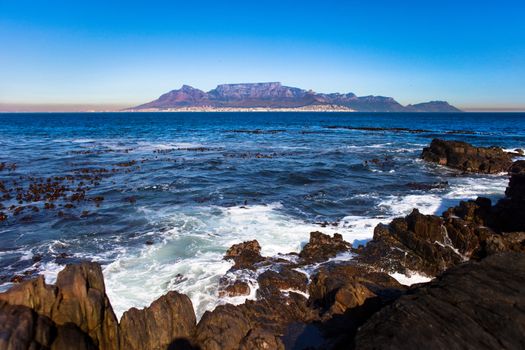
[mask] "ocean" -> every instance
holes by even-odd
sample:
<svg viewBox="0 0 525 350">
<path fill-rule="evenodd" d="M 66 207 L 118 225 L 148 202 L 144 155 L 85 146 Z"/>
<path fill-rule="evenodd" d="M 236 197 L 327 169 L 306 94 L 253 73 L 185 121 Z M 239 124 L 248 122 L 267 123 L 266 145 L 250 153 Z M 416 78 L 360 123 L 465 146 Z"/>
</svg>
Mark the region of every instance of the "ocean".
<svg viewBox="0 0 525 350">
<path fill-rule="evenodd" d="M 220 304 L 243 302 L 247 297 L 220 298 L 218 294 L 219 279 L 229 271 L 231 263 L 223 259 L 224 253 L 233 244 L 257 238 L 264 256 L 298 252 L 315 230 L 331 234 L 337 232 L 354 245 L 364 244 L 371 238 L 376 225 L 407 214 L 415 207 L 425 214 L 438 214 L 462 200 L 485 196 L 495 200 L 503 196 L 508 180 L 506 174 L 486 175 L 464 174 L 419 160 L 420 151 L 435 138 L 460 140 L 481 146 L 496 145 L 509 150 L 525 147 L 525 113 L 466 113 L 452 114 L 430 113 L 246 113 L 70 113 L 0 114 L 0 212 L 8 217 L 0 223 L 0 291 L 9 288 L 15 275 L 27 277 L 43 274 L 50 284 L 65 264 L 82 260 L 96 261 L 102 264 L 109 298 L 118 316 L 131 307 L 143 307 L 171 289 L 190 295 L 198 316 Z"/>
</svg>

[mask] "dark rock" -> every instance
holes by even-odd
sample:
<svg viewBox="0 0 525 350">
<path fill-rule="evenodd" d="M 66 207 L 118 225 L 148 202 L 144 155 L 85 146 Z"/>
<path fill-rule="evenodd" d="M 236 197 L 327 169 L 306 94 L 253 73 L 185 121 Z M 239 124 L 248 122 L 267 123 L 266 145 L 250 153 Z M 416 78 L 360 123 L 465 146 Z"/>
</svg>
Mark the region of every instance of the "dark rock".
<svg viewBox="0 0 525 350">
<path fill-rule="evenodd" d="M 349 251 L 351 248 L 351 244 L 343 240 L 343 237 L 336 232 L 333 237 L 316 231 L 310 233 L 310 240 L 303 248 L 299 254 L 304 263 L 312 263 L 324 261 L 334 257 L 341 252 Z"/>
<path fill-rule="evenodd" d="M 509 171 L 510 179 L 509 184 L 506 190 L 506 198 L 501 200 L 494 206 L 489 224 L 489 226 L 498 232 L 506 232 L 525 231 L 525 201 L 525 161 L 521 160 L 513 163 Z"/>
<path fill-rule="evenodd" d="M 48 317 L 58 325 L 74 324 L 83 332 L 89 335 L 98 348 L 111 350 L 118 349 L 118 323 L 105 292 L 102 271 L 99 264 L 86 262 L 76 265 L 68 265 L 58 274 L 56 285 L 47 285 L 42 277 L 16 285 L 6 292 L 0 294 L 0 300 L 10 304 L 30 307 L 40 315 Z"/>
<path fill-rule="evenodd" d="M 253 240 L 233 245 L 233 246 L 229 248 L 225 255 L 224 259 L 230 259 L 234 261 L 233 269 L 253 269 L 257 268 L 254 265 L 264 260 L 260 253 L 261 248 L 259 244 L 256 240 Z"/>
<path fill-rule="evenodd" d="M 259 291 L 270 288 L 275 288 L 280 291 L 281 290 L 295 290 L 299 291 L 306 292 L 307 288 L 308 279 L 306 275 L 300 272 L 294 270 L 288 267 L 282 266 L 278 272 L 272 270 L 268 270 L 263 273 L 258 277 L 259 287 Z"/>
<path fill-rule="evenodd" d="M 28 307 L 17 305 L 11 305 L 0 300 L 0 349 L 53 349 L 60 350 L 64 349 L 93 350 L 97 349 L 90 337 L 73 324 L 58 325 L 46 316 L 40 315 Z"/>
<path fill-rule="evenodd" d="M 13 276 L 10 280 L 10 282 L 15 283 L 20 283 L 24 281 L 24 276 L 20 275 L 17 275 Z"/>
<path fill-rule="evenodd" d="M 417 271 L 433 276 L 463 261 L 464 257 L 457 253 L 448 235 L 442 218 L 436 216 L 420 214 L 416 208 L 412 213 L 404 218 L 396 218 L 388 225 L 379 225 L 375 228 L 373 240 L 364 247 L 357 259 L 390 272 L 396 271 L 406 273 L 406 270 Z"/>
<path fill-rule="evenodd" d="M 411 189 L 418 190 L 422 190 L 426 191 L 434 189 L 444 189 L 449 187 L 449 185 L 448 181 L 441 181 L 439 182 L 429 183 L 411 182 L 406 184 L 407 187 Z"/>
<path fill-rule="evenodd" d="M 7 215 L 6 215 L 2 212 L 0 212 L 0 222 L 7 220 Z"/>
<path fill-rule="evenodd" d="M 385 307 L 375 314 L 358 330 L 355 340 L 355 349 L 521 349 L 525 347 L 525 298 L 523 291 L 525 278 L 525 255 L 518 253 L 505 253 L 491 256 L 479 262 L 471 262 L 452 268 L 430 283 L 414 289 L 390 305 Z"/>
<path fill-rule="evenodd" d="M 120 345 L 121 349 L 140 349 L 163 350 L 167 348 L 175 340 L 181 338 L 188 338 L 193 334 L 196 324 L 196 320 L 191 300 L 186 296 L 172 291 L 154 301 L 149 307 L 140 310 L 132 308 L 124 313 L 120 322 Z"/>
<path fill-rule="evenodd" d="M 266 331 L 259 329 L 251 329 L 248 333 L 242 340 L 239 346 L 239 350 L 264 350 L 268 349 L 277 350 L 284 350 L 284 345 L 280 339 L 280 338 Z"/>
<path fill-rule="evenodd" d="M 222 297 L 226 296 L 231 297 L 249 295 L 251 290 L 251 289 L 247 282 L 236 280 L 233 282 L 223 279 L 225 280 L 221 280 L 219 288 L 219 296 Z"/>
<path fill-rule="evenodd" d="M 437 139 L 433 139 L 429 147 L 424 148 L 422 153 L 421 158 L 427 161 L 436 163 L 467 172 L 484 173 L 490 174 L 502 172 L 508 170 L 512 163 L 512 156 L 498 147 L 475 147 L 467 143 L 458 141 L 448 141 Z"/>
<path fill-rule="evenodd" d="M 243 312 L 243 308 L 228 304 L 216 307 L 212 312 L 206 311 L 197 326 L 195 340 L 203 350 L 220 350 L 237 349 L 243 338 L 247 335 L 251 328 L 251 323 L 249 319 Z"/>
<path fill-rule="evenodd" d="M 385 303 L 393 299 L 398 297 L 405 288 L 394 279 L 385 273 L 371 271 L 366 267 L 353 263 L 325 265 L 317 273 L 312 276 L 311 281 L 308 288 L 310 297 L 309 302 L 312 306 L 320 310 L 325 319 L 334 315 L 342 314 L 349 309 L 363 305 L 367 299 L 379 297 Z"/>
</svg>

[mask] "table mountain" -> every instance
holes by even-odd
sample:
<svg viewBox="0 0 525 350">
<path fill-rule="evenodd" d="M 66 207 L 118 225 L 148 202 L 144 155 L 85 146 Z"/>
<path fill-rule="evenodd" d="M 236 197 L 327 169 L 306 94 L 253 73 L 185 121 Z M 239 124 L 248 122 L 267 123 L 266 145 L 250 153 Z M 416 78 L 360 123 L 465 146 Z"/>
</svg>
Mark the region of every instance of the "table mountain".
<svg viewBox="0 0 525 350">
<path fill-rule="evenodd" d="M 266 83 L 255 83 L 225 84 L 219 85 L 214 89 L 206 92 L 184 84 L 180 89 L 171 91 L 162 95 L 156 100 L 128 109 L 133 111 L 146 110 L 163 110 L 197 108 L 207 109 L 230 108 L 266 108 L 270 109 L 315 107 L 322 110 L 324 106 L 327 110 L 338 109 L 369 112 L 459 112 L 460 110 L 443 101 L 435 101 L 405 106 L 390 97 L 376 96 L 365 96 L 359 97 L 352 93 L 317 93 L 311 90 L 306 90 L 294 87 L 285 86 L 278 82 L 270 82 Z"/>
</svg>

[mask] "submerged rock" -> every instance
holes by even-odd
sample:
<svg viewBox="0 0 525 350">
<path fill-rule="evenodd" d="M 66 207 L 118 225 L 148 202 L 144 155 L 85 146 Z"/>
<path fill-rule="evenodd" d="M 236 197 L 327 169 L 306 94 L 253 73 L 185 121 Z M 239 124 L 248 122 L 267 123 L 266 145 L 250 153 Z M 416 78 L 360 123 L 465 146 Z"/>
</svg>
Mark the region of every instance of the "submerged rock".
<svg viewBox="0 0 525 350">
<path fill-rule="evenodd" d="M 424 148 L 422 153 L 421 158 L 427 161 L 436 163 L 463 171 L 468 172 L 492 174 L 507 171 L 512 163 L 512 156 L 499 147 L 475 147 L 465 142 L 455 141 L 449 141 L 438 139 L 433 139 L 429 147 Z"/>
</svg>

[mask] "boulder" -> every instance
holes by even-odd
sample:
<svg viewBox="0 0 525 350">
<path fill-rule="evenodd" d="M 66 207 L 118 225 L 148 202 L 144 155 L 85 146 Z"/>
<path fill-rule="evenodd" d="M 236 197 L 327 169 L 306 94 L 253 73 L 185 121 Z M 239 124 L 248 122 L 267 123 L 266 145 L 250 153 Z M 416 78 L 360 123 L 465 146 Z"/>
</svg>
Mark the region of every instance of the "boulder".
<svg viewBox="0 0 525 350">
<path fill-rule="evenodd" d="M 309 241 L 303 248 L 299 254 L 303 264 L 310 264 L 325 261 L 336 256 L 338 254 L 342 252 L 349 251 L 351 248 L 351 244 L 343 240 L 342 235 L 335 233 L 332 238 L 328 235 L 315 231 L 317 232 L 311 232 Z"/>
<path fill-rule="evenodd" d="M 0 300 L 0 348 L 8 350 L 13 349 L 27 349 L 86 350 L 94 350 L 98 349 L 94 344 L 90 337 L 76 326 L 70 323 L 63 325 L 57 325 L 48 317 L 40 315 L 28 307 L 19 305 L 12 305 Z"/>
<path fill-rule="evenodd" d="M 411 271 L 418 271 L 427 275 L 433 276 L 465 260 L 464 256 L 455 248 L 448 234 L 442 218 L 431 215 L 423 215 L 415 208 L 406 218 L 396 218 L 388 225 L 379 224 L 375 229 L 373 239 L 361 250 L 357 259 L 362 262 L 389 272 L 409 273 Z"/>
<path fill-rule="evenodd" d="M 226 296 L 229 297 L 241 296 L 250 294 L 251 289 L 247 282 L 239 280 L 231 281 L 223 277 L 220 282 L 219 291 L 219 296 L 222 297 Z"/>
<path fill-rule="evenodd" d="M 196 318 L 191 301 L 186 295 L 180 294 L 174 291 L 170 291 L 152 303 L 149 307 L 139 310 L 136 308 L 132 308 L 124 313 L 120 322 L 120 343 L 121 349 L 138 349 L 165 350 L 174 342 L 184 340 L 188 340 L 194 332 L 196 324 Z"/>
<path fill-rule="evenodd" d="M 253 240 L 233 245 L 228 249 L 224 258 L 225 259 L 234 261 L 233 269 L 249 269 L 256 270 L 255 264 L 257 264 L 265 259 L 260 255 L 261 248 L 257 240 Z"/>
<path fill-rule="evenodd" d="M 491 174 L 507 171 L 512 163 L 512 156 L 499 147 L 475 147 L 465 142 L 457 141 L 449 141 L 438 139 L 433 139 L 429 147 L 424 148 L 422 153 L 421 158 L 427 161 L 436 163 L 463 171 L 468 172 Z"/>
<path fill-rule="evenodd" d="M 47 285 L 42 277 L 16 285 L 6 292 L 0 294 L 0 300 L 13 305 L 19 305 L 29 307 L 40 315 L 47 317 L 60 326 L 70 324 L 77 326 L 81 331 L 89 335 L 97 347 L 102 350 L 109 350 L 118 349 L 118 323 L 106 294 L 101 267 L 96 263 L 85 262 L 75 265 L 67 265 L 57 276 L 56 285 Z"/>
<path fill-rule="evenodd" d="M 506 190 L 506 198 L 501 200 L 494 206 L 489 224 L 493 229 L 499 232 L 506 232 L 525 231 L 525 215 L 522 214 L 525 212 L 525 161 L 521 160 L 513 163 L 513 164 L 509 171 L 510 179 L 509 184 Z"/>
<path fill-rule="evenodd" d="M 479 262 L 472 261 L 452 268 L 430 283 L 414 288 L 408 293 L 376 313 L 358 330 L 354 344 L 356 349 L 503 349 L 524 349 L 525 342 L 525 296 L 523 292 L 525 277 L 525 255 L 520 253 L 506 253 L 493 255 Z"/>
</svg>

